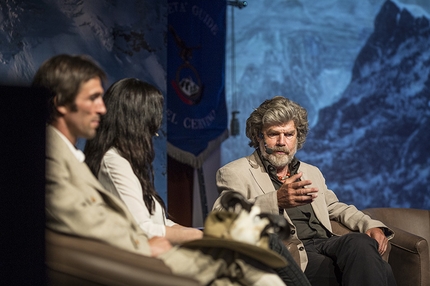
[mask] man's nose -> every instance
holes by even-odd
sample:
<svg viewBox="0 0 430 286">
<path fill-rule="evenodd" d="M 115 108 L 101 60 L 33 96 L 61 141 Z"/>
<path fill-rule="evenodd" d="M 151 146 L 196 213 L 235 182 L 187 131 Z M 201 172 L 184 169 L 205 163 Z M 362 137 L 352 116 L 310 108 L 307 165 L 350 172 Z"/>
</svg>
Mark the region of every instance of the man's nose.
<svg viewBox="0 0 430 286">
<path fill-rule="evenodd" d="M 100 97 L 100 99 L 97 105 L 97 113 L 102 114 L 102 115 L 106 113 L 107 110 L 102 97 Z"/>
<path fill-rule="evenodd" d="M 285 135 L 281 133 L 280 135 L 279 133 L 278 140 L 278 145 L 283 146 L 287 145 L 286 144 L 286 137 Z"/>
</svg>

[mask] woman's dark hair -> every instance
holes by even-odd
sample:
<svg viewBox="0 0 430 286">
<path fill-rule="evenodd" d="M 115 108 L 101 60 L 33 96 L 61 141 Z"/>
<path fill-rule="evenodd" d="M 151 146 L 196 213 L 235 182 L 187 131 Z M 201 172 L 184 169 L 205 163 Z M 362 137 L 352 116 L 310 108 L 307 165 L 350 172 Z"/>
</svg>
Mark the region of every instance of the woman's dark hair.
<svg viewBox="0 0 430 286">
<path fill-rule="evenodd" d="M 164 99 L 160 91 L 153 86 L 140 80 L 132 78 L 127 78 L 115 82 L 106 92 L 104 99 L 107 112 L 102 118 L 96 136 L 91 140 L 87 141 L 85 148 L 86 162 L 95 176 L 97 176 L 100 169 L 102 159 L 105 154 L 110 148 L 115 147 L 121 156 L 125 158 L 130 164 L 142 187 L 143 193 L 143 200 L 151 215 L 155 208 L 153 197 L 157 199 L 164 209 L 165 205 L 160 196 L 156 193 L 154 185 L 154 173 L 152 163 L 155 157 L 152 138 L 157 132 L 161 125 L 163 114 L 163 107 Z"/>
</svg>

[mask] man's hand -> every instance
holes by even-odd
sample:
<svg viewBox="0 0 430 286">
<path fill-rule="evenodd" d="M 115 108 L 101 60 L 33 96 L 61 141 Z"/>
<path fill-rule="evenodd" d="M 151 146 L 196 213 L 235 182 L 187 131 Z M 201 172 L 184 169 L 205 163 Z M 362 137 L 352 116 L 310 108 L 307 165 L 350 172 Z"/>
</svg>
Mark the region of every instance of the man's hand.
<svg viewBox="0 0 430 286">
<path fill-rule="evenodd" d="M 296 181 L 302 177 L 302 172 L 297 174 L 292 176 L 285 181 L 283 185 L 279 188 L 277 192 L 278 206 L 281 208 L 289 208 L 303 205 L 311 203 L 317 196 L 318 189 L 314 188 L 306 188 L 306 186 L 311 185 L 311 180 Z"/>
<path fill-rule="evenodd" d="M 379 255 L 383 255 L 387 249 L 388 244 L 388 240 L 385 235 L 381 228 L 372 228 L 368 230 L 367 229 L 366 234 L 373 238 L 377 241 L 379 245 L 378 248 L 378 252 L 381 254 Z"/>
<path fill-rule="evenodd" d="M 168 240 L 164 237 L 154 237 L 148 240 L 148 241 L 151 251 L 151 255 L 152 257 L 156 257 L 166 252 L 172 248 L 172 246 Z"/>
</svg>

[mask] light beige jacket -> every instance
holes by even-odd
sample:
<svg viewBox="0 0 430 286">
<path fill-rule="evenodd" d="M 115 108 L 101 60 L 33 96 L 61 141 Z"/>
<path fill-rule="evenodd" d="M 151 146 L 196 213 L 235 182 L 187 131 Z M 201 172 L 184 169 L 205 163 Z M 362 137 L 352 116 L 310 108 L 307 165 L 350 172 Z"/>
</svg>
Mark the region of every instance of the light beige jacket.
<svg viewBox="0 0 430 286">
<path fill-rule="evenodd" d="M 45 196 L 46 226 L 51 229 L 64 233 L 97 239 L 122 249 L 148 256 L 151 255 L 147 237 L 137 225 L 124 204 L 118 199 L 105 190 L 91 172 L 87 165 L 78 161 L 67 145 L 50 125 L 46 130 L 46 192 Z"/>
<path fill-rule="evenodd" d="M 275 214 L 279 214 L 276 190 L 258 155 L 257 150 L 249 156 L 244 157 L 229 163 L 217 171 L 216 180 L 217 185 L 220 195 L 214 204 L 213 210 L 221 210 L 220 199 L 225 192 L 232 191 L 236 191 L 242 194 L 251 202 L 260 207 L 262 212 Z M 390 240 L 393 236 L 393 232 L 386 227 L 382 222 L 372 219 L 352 205 L 348 205 L 339 201 L 335 193 L 327 188 L 324 177 L 317 167 L 301 162 L 298 171 L 303 173 L 302 180 L 309 180 L 313 183 L 308 187 L 314 187 L 318 189 L 318 196 L 311 204 L 316 216 L 321 223 L 327 230 L 332 231 L 330 220 L 337 220 L 350 229 L 355 231 L 364 232 L 371 228 L 378 227 L 383 227 L 387 229 L 386 234 Z M 290 225 L 291 229 L 291 237 L 293 241 L 298 247 L 300 255 L 301 267 L 304 272 L 308 259 L 302 243 L 298 238 L 296 229 L 285 210 L 283 214 Z"/>
</svg>

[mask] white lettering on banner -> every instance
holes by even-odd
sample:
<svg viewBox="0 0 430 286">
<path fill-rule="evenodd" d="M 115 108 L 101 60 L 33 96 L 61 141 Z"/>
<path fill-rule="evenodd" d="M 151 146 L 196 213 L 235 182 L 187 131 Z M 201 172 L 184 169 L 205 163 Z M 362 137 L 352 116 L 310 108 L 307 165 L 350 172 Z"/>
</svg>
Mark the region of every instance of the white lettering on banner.
<svg viewBox="0 0 430 286">
<path fill-rule="evenodd" d="M 178 124 L 176 120 L 176 115 L 178 115 L 169 109 L 168 108 L 166 112 L 167 120 L 167 121 L 172 123 L 176 125 Z"/>
<path fill-rule="evenodd" d="M 168 4 L 168 14 L 174 13 L 176 12 L 185 13 L 186 11 L 186 5 L 188 5 L 188 3 L 186 1 L 185 3 L 179 2 L 172 2 Z"/>
<path fill-rule="evenodd" d="M 204 129 L 210 126 L 213 121 L 215 120 L 216 112 L 215 110 L 211 110 L 205 117 L 201 118 L 188 118 L 188 117 L 184 119 L 183 124 L 184 128 L 189 129 Z"/>
<path fill-rule="evenodd" d="M 192 8 L 192 11 L 193 15 L 197 16 L 210 30 L 213 35 L 215 36 L 217 33 L 219 28 L 211 16 L 205 11 L 201 8 L 200 8 L 196 5 L 195 4 Z"/>
</svg>

